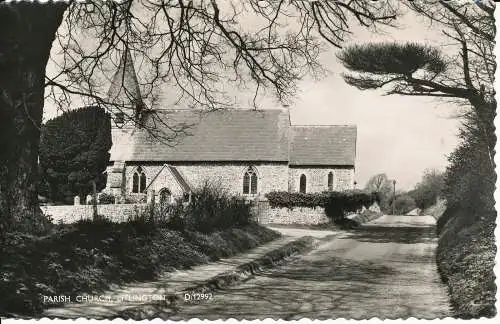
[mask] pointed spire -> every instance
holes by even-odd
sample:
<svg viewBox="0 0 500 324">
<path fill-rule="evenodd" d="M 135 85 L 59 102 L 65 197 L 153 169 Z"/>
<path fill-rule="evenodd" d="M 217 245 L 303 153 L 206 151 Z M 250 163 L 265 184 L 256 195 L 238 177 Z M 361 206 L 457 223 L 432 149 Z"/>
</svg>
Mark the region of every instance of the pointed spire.
<svg viewBox="0 0 500 324">
<path fill-rule="evenodd" d="M 138 81 L 131 53 L 126 46 L 122 56 L 117 70 L 112 80 L 112 82 L 108 91 L 108 98 L 109 102 L 119 105 L 129 107 L 138 110 L 142 109 L 143 105 Z M 140 111 L 136 111 L 137 114 Z"/>
</svg>

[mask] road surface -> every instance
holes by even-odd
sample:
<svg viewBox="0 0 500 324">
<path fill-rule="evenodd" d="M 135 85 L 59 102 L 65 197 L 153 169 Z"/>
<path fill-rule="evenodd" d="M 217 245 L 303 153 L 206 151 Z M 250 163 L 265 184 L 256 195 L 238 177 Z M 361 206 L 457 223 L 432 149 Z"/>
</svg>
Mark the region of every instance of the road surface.
<svg viewBox="0 0 500 324">
<path fill-rule="evenodd" d="M 156 316 L 177 320 L 193 318 L 218 319 L 234 318 L 239 319 L 259 319 L 268 318 L 293 320 L 305 317 L 313 319 L 346 318 L 356 319 L 379 318 L 441 318 L 451 315 L 449 301 L 445 286 L 440 282 L 434 259 L 436 243 L 434 218 L 426 216 L 385 216 L 366 224 L 359 230 L 324 237 L 318 247 L 308 254 L 296 257 L 286 264 L 264 272 L 241 284 L 219 291 L 213 291 L 213 299 L 197 304 L 182 304 L 179 309 L 159 311 Z"/>
</svg>

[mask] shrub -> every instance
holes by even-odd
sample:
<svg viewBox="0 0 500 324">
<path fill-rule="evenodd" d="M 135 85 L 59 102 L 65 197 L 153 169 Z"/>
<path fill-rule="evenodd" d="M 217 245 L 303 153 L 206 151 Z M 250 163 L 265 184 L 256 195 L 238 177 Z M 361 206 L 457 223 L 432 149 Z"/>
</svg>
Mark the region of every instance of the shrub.
<svg viewBox="0 0 500 324">
<path fill-rule="evenodd" d="M 114 204 L 115 202 L 115 198 L 113 195 L 109 194 L 103 192 L 99 194 L 99 198 L 98 199 L 100 204 Z"/>
<path fill-rule="evenodd" d="M 403 194 L 398 196 L 397 196 L 393 204 L 394 204 L 394 212 L 398 215 L 403 215 L 409 212 L 417 207 L 417 205 L 415 201 L 412 197 L 407 194 Z"/>
<path fill-rule="evenodd" d="M 443 192 L 445 185 L 445 177 L 444 173 L 434 169 L 428 169 L 424 171 L 424 174 L 420 183 L 418 183 L 413 190 L 409 191 L 408 193 L 415 201 L 417 207 L 421 209 L 425 209 L 430 207 L 436 204 L 439 198 L 443 196 Z"/>
<path fill-rule="evenodd" d="M 146 194 L 129 194 L 123 198 L 122 199 L 121 203 L 128 204 L 139 204 L 146 203 L 147 199 Z"/>
<path fill-rule="evenodd" d="M 251 223 L 251 207 L 249 202 L 237 197 L 231 197 L 226 190 L 217 185 L 206 183 L 200 189 L 193 192 L 191 203 L 183 208 L 182 224 L 186 230 L 197 231 L 207 233 L 233 227 L 241 227 Z"/>
</svg>

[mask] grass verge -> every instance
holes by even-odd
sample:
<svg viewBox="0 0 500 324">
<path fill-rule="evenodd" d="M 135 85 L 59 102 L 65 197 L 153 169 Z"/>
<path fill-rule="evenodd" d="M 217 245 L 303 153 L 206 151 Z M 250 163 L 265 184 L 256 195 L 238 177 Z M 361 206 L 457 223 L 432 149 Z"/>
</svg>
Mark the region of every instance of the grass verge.
<svg viewBox="0 0 500 324">
<path fill-rule="evenodd" d="M 8 317 L 27 316 L 37 316 L 46 306 L 43 302 L 43 296 L 74 296 L 85 293 L 96 293 L 106 290 L 112 284 L 119 284 L 127 282 L 152 280 L 161 272 L 187 268 L 237 254 L 248 250 L 278 238 L 280 234 L 254 223 L 238 228 L 232 228 L 204 234 L 199 232 L 181 231 L 148 226 L 139 222 L 113 223 L 103 222 L 82 222 L 77 224 L 61 226 L 49 235 L 40 237 L 19 233 L 10 233 L 2 252 L 2 262 L 0 266 L 0 315 Z"/>
<path fill-rule="evenodd" d="M 492 317 L 496 316 L 495 299 L 496 290 L 494 268 L 496 249 L 494 232 L 496 215 L 483 215 L 477 218 L 462 210 L 454 210 L 452 215 L 446 215 L 450 219 L 446 222 L 442 222 L 436 257 L 437 263 L 441 278 L 448 286 L 452 306 L 456 317 L 467 319 L 485 317 Z"/>
<path fill-rule="evenodd" d="M 141 320 L 155 318 L 160 314 L 164 313 L 168 309 L 175 311 L 182 300 L 184 292 L 195 293 L 208 293 L 234 285 L 249 279 L 258 272 L 263 271 L 283 262 L 286 258 L 299 253 L 305 253 L 311 250 L 316 240 L 308 235 L 288 243 L 267 253 L 261 257 L 246 263 L 239 265 L 236 269 L 216 276 L 204 282 L 188 288 L 183 292 L 168 297 L 166 302 L 164 301 L 142 305 L 141 306 L 127 309 L 119 313 L 117 317 L 125 319 Z"/>
</svg>

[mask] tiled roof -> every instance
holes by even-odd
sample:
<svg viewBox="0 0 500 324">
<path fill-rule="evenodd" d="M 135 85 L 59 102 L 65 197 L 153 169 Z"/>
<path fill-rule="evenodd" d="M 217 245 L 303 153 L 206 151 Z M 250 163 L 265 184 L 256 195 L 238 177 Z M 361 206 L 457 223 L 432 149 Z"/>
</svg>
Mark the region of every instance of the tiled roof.
<svg viewBox="0 0 500 324">
<path fill-rule="evenodd" d="M 171 173 L 175 178 L 179 184 L 182 188 L 184 193 L 188 193 L 191 192 L 191 188 L 185 179 L 181 174 L 176 167 L 170 165 L 166 166 L 168 167 Z"/>
<path fill-rule="evenodd" d="M 356 126 L 292 126 L 291 131 L 290 154 L 289 165 L 333 165 L 354 166 L 355 162 L 356 148 L 356 141 L 357 131 Z"/>
<path fill-rule="evenodd" d="M 290 124 L 288 111 L 284 109 L 264 110 L 241 110 L 233 109 L 204 113 L 194 110 L 161 110 L 156 112 L 157 117 L 151 112 L 146 115 L 146 123 L 150 125 L 155 122 L 155 129 L 160 131 L 167 136 L 172 134 L 167 125 L 171 127 L 187 126 L 186 135 L 181 136 L 173 145 L 168 145 L 151 136 L 145 129 L 136 129 L 133 134 L 121 138 L 122 143 L 114 143 L 117 145 L 111 151 L 111 160 L 140 161 L 161 161 L 165 163 L 179 161 L 288 161 L 288 148 Z"/>
</svg>

